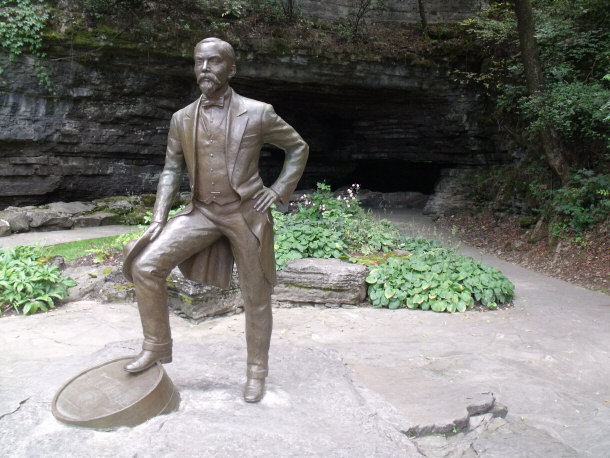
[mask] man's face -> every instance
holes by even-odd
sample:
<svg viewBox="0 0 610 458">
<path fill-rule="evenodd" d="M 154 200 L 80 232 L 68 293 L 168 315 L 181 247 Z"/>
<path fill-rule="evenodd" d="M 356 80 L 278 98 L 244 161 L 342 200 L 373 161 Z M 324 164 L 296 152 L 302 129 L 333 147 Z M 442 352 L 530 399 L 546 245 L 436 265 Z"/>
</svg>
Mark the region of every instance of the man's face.
<svg viewBox="0 0 610 458">
<path fill-rule="evenodd" d="M 226 90 L 229 81 L 234 75 L 236 70 L 233 62 L 223 54 L 221 46 L 217 43 L 204 43 L 197 46 L 194 53 L 195 63 L 194 69 L 198 84 L 203 94 L 207 97 L 217 96 Z"/>
</svg>

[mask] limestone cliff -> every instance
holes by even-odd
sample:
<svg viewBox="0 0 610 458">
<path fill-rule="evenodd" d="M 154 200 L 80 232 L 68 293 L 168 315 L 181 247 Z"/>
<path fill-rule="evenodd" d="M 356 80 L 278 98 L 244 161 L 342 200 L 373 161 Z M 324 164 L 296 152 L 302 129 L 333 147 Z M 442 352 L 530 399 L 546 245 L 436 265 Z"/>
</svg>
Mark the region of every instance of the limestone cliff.
<svg viewBox="0 0 610 458">
<path fill-rule="evenodd" d="M 324 180 L 334 186 L 358 182 L 368 188 L 383 191 L 417 191 L 431 193 L 443 169 L 486 164 L 501 157 L 494 142 L 494 131 L 487 121 L 485 99 L 475 88 L 459 85 L 450 73 L 457 63 L 445 57 L 422 58 L 408 54 L 382 56 L 291 46 L 280 50 L 241 45 L 238 49 L 238 74 L 232 85 L 241 94 L 273 103 L 277 111 L 310 142 L 311 156 L 300 188 L 314 187 L 316 182 Z M 55 96 L 38 84 L 33 59 L 24 56 L 9 64 L 6 55 L 0 54 L 0 66 L 6 69 L 0 78 L 0 207 L 64 200 L 88 200 L 99 197 L 154 192 L 163 163 L 169 121 L 173 112 L 194 100 L 198 94 L 188 53 L 166 53 L 107 45 L 70 48 L 71 44 L 59 39 L 51 45 L 43 63 L 53 82 Z M 281 169 L 282 153 L 270 148 L 263 151 L 261 162 L 263 178 L 268 184 Z"/>
</svg>

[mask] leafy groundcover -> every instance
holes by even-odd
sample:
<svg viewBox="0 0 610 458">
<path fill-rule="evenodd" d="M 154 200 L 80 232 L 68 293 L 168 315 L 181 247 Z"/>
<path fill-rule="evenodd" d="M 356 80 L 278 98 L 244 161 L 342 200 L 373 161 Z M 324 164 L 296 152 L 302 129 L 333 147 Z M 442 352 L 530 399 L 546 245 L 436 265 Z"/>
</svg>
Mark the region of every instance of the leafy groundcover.
<svg viewBox="0 0 610 458">
<path fill-rule="evenodd" d="M 14 249 L 0 250 L 0 306 L 12 306 L 17 312 L 21 312 L 26 315 L 35 313 L 39 310 L 47 311 L 55 306 L 55 301 L 66 297 L 68 288 L 76 285 L 73 279 L 64 277 L 57 266 L 47 264 L 42 256 L 42 251 L 40 247 L 28 246 L 19 246 Z"/>
<path fill-rule="evenodd" d="M 386 307 L 391 309 L 402 308 L 429 310 L 437 312 L 462 312 L 475 306 L 477 302 L 489 308 L 495 308 L 500 304 L 510 302 L 514 296 L 514 286 L 501 272 L 494 268 L 445 248 L 435 242 L 421 238 L 405 239 L 404 248 L 405 252 L 395 257 L 389 257 L 385 263 L 377 266 L 372 266 L 366 279 L 368 285 L 368 298 L 374 307 Z"/>
</svg>

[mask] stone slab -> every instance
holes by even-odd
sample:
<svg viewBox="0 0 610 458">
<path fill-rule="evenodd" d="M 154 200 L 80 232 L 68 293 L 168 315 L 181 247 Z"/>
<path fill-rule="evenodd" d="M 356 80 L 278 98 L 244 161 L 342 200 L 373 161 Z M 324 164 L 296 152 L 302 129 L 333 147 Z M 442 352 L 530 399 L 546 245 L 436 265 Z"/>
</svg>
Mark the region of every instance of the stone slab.
<svg viewBox="0 0 610 458">
<path fill-rule="evenodd" d="M 281 344 L 275 346 L 271 356 L 272 372 L 268 378 L 266 396 L 258 405 L 243 402 L 242 393 L 245 377 L 245 342 L 230 336 L 220 342 L 176 344 L 174 364 L 164 366 L 181 394 L 180 409 L 169 414 L 155 417 L 135 427 L 123 427 L 103 434 L 93 430 L 66 425 L 54 419 L 49 408 L 52 392 L 66 375 L 99 360 L 105 360 L 136 351 L 139 341 L 115 342 L 92 354 L 59 359 L 39 367 L 38 377 L 45 384 L 27 389 L 26 398 L 10 413 L 0 416 L 0 429 L 3 439 L 3 457 L 60 457 L 96 456 L 121 457 L 145 456 L 216 457 L 255 456 L 313 456 L 336 457 L 359 456 L 419 456 L 412 443 L 374 412 L 355 388 L 351 375 L 336 351 Z"/>
<path fill-rule="evenodd" d="M 322 259 L 308 258 L 289 261 L 283 269 L 278 272 L 278 282 L 274 289 L 273 300 L 276 305 L 295 305 L 312 304 L 332 306 L 345 305 L 358 305 L 366 298 L 366 285 L 365 280 L 368 270 L 364 265 L 344 262 L 337 259 Z"/>
<path fill-rule="evenodd" d="M 14 234 L 4 237 L 0 241 L 0 246 L 6 248 L 11 248 L 20 245 L 30 245 L 34 244 L 45 245 L 50 245 L 69 242 L 79 240 L 83 240 L 111 236 L 130 232 L 134 230 L 134 226 L 116 225 L 103 226 L 90 228 L 75 228 L 68 230 L 62 230 L 43 232 L 30 232 L 19 234 Z"/>
</svg>

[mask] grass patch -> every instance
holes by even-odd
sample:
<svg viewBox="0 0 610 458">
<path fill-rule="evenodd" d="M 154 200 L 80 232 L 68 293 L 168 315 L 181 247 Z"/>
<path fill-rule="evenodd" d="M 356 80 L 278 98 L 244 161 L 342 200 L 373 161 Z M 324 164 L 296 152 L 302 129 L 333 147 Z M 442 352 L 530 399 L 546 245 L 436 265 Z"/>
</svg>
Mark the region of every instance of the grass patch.
<svg viewBox="0 0 610 458">
<path fill-rule="evenodd" d="M 57 256 L 61 256 L 67 261 L 72 261 L 89 253 L 98 251 L 99 250 L 110 250 L 115 247 L 117 240 L 120 236 L 112 236 L 64 243 L 60 244 L 47 246 L 43 248 L 42 253 L 43 257 L 51 258 Z"/>
</svg>

